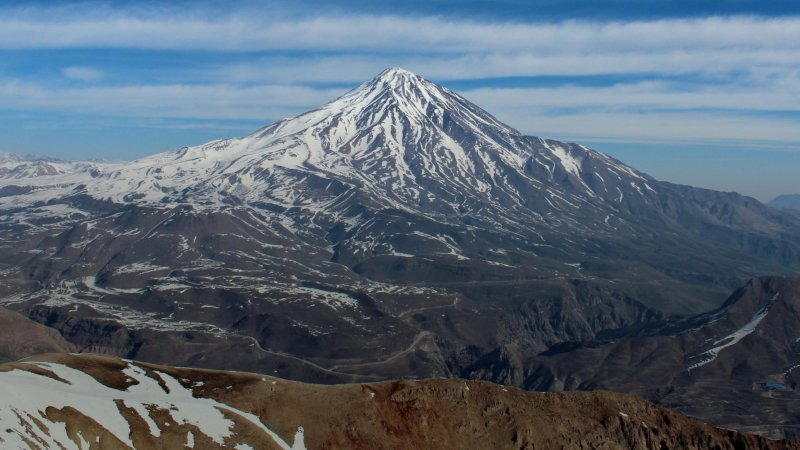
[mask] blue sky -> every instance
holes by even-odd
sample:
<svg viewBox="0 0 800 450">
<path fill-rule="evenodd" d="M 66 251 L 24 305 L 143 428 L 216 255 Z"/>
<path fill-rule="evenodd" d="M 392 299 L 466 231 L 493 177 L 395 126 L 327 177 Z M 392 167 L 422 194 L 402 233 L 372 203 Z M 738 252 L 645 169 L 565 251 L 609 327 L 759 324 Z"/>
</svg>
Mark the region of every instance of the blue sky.
<svg viewBox="0 0 800 450">
<path fill-rule="evenodd" d="M 0 2 L 0 151 L 40 154 L 69 159 L 97 158 L 126 159 L 219 138 L 243 135 L 277 119 L 291 116 L 329 101 L 390 66 L 401 66 L 457 91 L 507 123 L 528 134 L 586 143 L 660 179 L 716 189 L 738 191 L 766 201 L 779 194 L 800 191 L 800 1 L 612 1 L 472 1 L 406 1 L 138 2 Z"/>
</svg>

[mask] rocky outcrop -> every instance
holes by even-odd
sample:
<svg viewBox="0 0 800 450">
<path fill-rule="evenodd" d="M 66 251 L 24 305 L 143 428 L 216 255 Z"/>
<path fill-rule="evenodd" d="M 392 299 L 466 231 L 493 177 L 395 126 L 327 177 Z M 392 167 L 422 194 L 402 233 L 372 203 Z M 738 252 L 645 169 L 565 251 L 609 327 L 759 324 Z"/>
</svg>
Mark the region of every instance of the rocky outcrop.
<svg viewBox="0 0 800 450">
<path fill-rule="evenodd" d="M 667 321 L 660 326 L 641 330 L 633 335 L 570 342 L 552 346 L 546 351 L 534 356 L 508 344 L 480 357 L 460 373 L 464 377 L 491 380 L 535 390 L 549 391 L 602 389 L 635 394 L 723 427 L 751 431 L 775 438 L 800 435 L 797 425 L 800 414 L 800 333 L 796 325 L 800 322 L 800 278 L 763 277 L 752 280 L 732 294 L 720 308 L 691 318 Z"/>
</svg>

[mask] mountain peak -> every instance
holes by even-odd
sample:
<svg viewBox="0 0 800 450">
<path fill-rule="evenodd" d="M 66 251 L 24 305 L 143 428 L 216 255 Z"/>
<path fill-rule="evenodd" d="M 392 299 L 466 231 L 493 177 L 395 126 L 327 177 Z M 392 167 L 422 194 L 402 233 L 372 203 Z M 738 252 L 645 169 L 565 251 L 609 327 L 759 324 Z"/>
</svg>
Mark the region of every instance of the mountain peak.
<svg viewBox="0 0 800 450">
<path fill-rule="evenodd" d="M 384 69 L 374 80 L 374 82 L 381 82 L 389 84 L 412 82 L 422 80 L 422 78 L 418 75 L 399 67 L 394 66 Z"/>
<path fill-rule="evenodd" d="M 519 135 L 517 131 L 498 121 L 485 111 L 448 89 L 400 67 L 393 66 L 385 69 L 372 79 L 321 108 L 334 113 L 354 113 L 360 117 L 353 120 L 362 124 L 375 124 L 374 120 L 382 121 L 387 119 L 403 122 L 418 134 L 431 126 L 442 128 L 446 117 L 450 119 L 459 118 L 464 129 L 482 128 L 487 127 L 482 133 L 494 134 L 494 132 Z"/>
<path fill-rule="evenodd" d="M 385 69 L 371 80 L 363 84 L 356 92 L 360 91 L 368 96 L 387 94 L 399 99 L 401 98 L 410 101 L 418 106 L 429 102 L 435 98 L 441 101 L 447 92 L 444 88 L 424 79 L 418 75 L 402 68 L 393 66 Z"/>
<path fill-rule="evenodd" d="M 391 66 L 384 69 L 378 76 L 378 78 L 391 77 L 399 76 L 410 77 L 420 77 L 416 74 L 398 66 Z"/>
</svg>

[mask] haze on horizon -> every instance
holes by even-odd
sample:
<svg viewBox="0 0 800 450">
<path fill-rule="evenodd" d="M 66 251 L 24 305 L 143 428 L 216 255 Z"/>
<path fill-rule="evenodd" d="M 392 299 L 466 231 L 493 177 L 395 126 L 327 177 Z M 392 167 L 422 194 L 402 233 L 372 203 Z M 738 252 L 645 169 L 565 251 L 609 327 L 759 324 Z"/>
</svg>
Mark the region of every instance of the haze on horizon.
<svg viewBox="0 0 800 450">
<path fill-rule="evenodd" d="M 378 74 L 386 66 L 401 66 L 456 91 L 520 131 L 537 136 L 578 142 L 594 147 L 662 180 L 748 194 L 765 201 L 784 193 L 800 193 L 800 5 L 796 2 L 728 1 L 711 5 L 682 0 L 672 2 L 638 1 L 544 1 L 459 1 L 399 2 L 343 1 L 331 6 L 325 2 L 245 2 L 231 8 L 212 2 L 150 2 L 129 6 L 123 2 L 33 2 L 26 5 L 0 4 L 0 151 L 45 155 L 68 159 L 131 159 L 181 146 L 250 133 L 261 126 L 319 106 Z"/>
</svg>

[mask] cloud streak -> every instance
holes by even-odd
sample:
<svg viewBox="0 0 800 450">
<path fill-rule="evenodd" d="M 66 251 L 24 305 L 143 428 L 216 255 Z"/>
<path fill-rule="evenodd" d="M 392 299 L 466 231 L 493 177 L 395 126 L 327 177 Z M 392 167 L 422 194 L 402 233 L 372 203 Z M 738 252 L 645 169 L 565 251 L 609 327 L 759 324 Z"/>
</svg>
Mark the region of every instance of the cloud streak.
<svg viewBox="0 0 800 450">
<path fill-rule="evenodd" d="M 748 16 L 653 20 L 649 21 L 611 22 L 567 21 L 555 23 L 481 23 L 469 20 L 450 20 L 434 17 L 417 18 L 385 15 L 350 15 L 315 17 L 298 20 L 274 20 L 264 13 L 243 13 L 213 19 L 187 16 L 176 18 L 121 12 L 96 13 L 90 10 L 27 9 L 17 11 L 5 10 L 0 21 L 0 47 L 8 49 L 127 48 L 162 50 L 215 50 L 219 51 L 322 50 L 354 51 L 358 50 L 411 51 L 415 53 L 434 54 L 457 52 L 528 52 L 535 48 L 536 53 L 554 55 L 564 52 L 588 54 L 613 50 L 617 52 L 666 51 L 704 49 L 798 49 L 800 38 L 800 17 L 761 18 Z"/>
<path fill-rule="evenodd" d="M 521 131 L 533 134 L 631 139 L 737 139 L 800 142 L 800 129 L 795 118 L 760 117 L 752 113 L 743 114 L 737 110 L 746 106 L 749 111 L 770 111 L 775 108 L 800 111 L 799 89 L 784 91 L 778 89 L 768 92 L 756 90 L 730 93 L 721 88 L 710 86 L 685 93 L 674 93 L 666 83 L 643 82 L 596 88 L 567 86 L 563 87 L 518 89 L 482 88 L 462 91 L 463 95 Z M 346 89 L 321 89 L 288 85 L 237 86 L 233 85 L 147 85 L 58 89 L 30 83 L 13 82 L 0 84 L 0 96 L 5 107 L 20 110 L 46 109 L 63 112 L 128 117 L 157 117 L 177 119 L 196 119 L 257 120 L 268 121 L 297 114 L 320 105 L 342 94 Z M 711 107 L 714 111 L 695 111 Z"/>
<path fill-rule="evenodd" d="M 98 81 L 104 78 L 105 74 L 99 70 L 87 67 L 72 66 L 70 67 L 65 67 L 62 71 L 65 77 L 75 80 L 87 82 L 91 82 Z"/>
<path fill-rule="evenodd" d="M 223 85 L 184 85 L 180 84 L 158 85 L 105 86 L 80 88 L 52 88 L 38 84 L 14 81 L 0 84 L 0 97 L 4 108 L 19 110 L 36 110 L 45 109 L 53 111 L 131 117 L 149 117 L 211 119 L 255 119 L 268 120 L 298 113 L 317 106 L 343 93 L 344 89 L 316 89 L 298 86 L 274 85 L 241 86 Z"/>
</svg>

